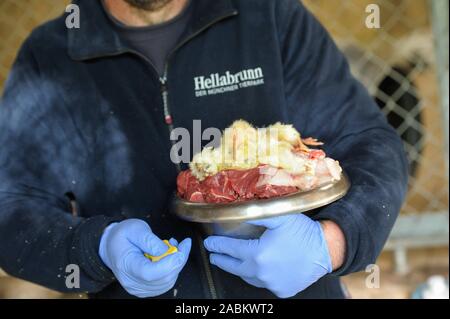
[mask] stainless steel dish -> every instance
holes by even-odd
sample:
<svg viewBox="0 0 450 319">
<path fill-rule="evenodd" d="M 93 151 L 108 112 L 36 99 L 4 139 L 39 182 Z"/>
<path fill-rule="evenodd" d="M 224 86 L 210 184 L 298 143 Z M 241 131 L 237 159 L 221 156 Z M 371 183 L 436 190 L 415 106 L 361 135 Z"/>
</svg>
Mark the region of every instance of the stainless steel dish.
<svg viewBox="0 0 450 319">
<path fill-rule="evenodd" d="M 315 209 L 329 204 L 343 197 L 348 191 L 350 187 L 350 182 L 347 176 L 343 173 L 339 181 L 328 183 L 310 191 L 300 192 L 269 199 L 230 203 L 219 204 L 201 203 L 195 203 L 184 200 L 175 195 L 171 207 L 171 212 L 175 214 L 181 219 L 192 222 L 199 223 L 207 234 L 221 235 L 245 239 L 254 238 L 258 238 L 264 230 L 264 228 L 245 223 L 246 221 L 272 217 L 295 213 L 301 213 Z"/>
</svg>

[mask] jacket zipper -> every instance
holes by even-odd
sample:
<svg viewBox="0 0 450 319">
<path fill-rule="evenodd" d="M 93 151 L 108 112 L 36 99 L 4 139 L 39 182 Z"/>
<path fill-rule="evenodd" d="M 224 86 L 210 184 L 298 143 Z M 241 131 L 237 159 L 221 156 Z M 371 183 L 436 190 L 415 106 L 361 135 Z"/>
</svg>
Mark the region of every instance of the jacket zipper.
<svg viewBox="0 0 450 319">
<path fill-rule="evenodd" d="M 163 76 L 159 78 L 159 79 L 161 86 L 161 92 L 163 104 L 164 118 L 164 120 L 169 130 L 169 136 L 172 146 L 174 146 L 175 142 L 175 141 L 170 138 L 173 130 L 173 128 L 174 130 L 172 117 L 169 110 L 168 99 L 167 75 L 167 72 L 165 69 Z M 179 171 L 180 173 L 181 169 L 180 161 L 177 161 L 176 166 L 178 173 Z M 178 157 L 178 154 L 175 155 Z M 167 65 L 166 68 L 167 70 Z"/>
<path fill-rule="evenodd" d="M 168 62 L 166 62 L 164 71 L 163 76 L 159 77 L 159 81 L 161 86 L 161 96 L 163 104 L 164 116 L 164 120 L 167 125 L 169 130 L 169 134 L 171 134 L 173 127 L 173 120 L 170 112 L 168 100 L 168 91 L 167 78 Z M 202 260 L 205 273 L 206 280 L 210 295 L 212 299 L 217 299 L 217 290 L 216 290 L 212 275 L 212 270 L 209 263 L 208 257 L 201 238 L 197 233 L 197 239 L 200 249 L 201 258 Z M 152 62 L 139 52 L 132 50 L 128 50 L 121 53 L 132 53 L 140 57 L 146 61 L 155 71 L 156 69 Z M 169 56 L 185 43 L 193 37 L 191 36 L 174 50 Z M 180 164 L 177 164 L 177 170 L 181 172 L 181 168 Z M 171 140 L 172 146 L 176 141 Z M 199 33 L 198 31 L 194 36 Z M 223 19 L 227 17 L 226 15 Z"/>
<path fill-rule="evenodd" d="M 169 61 L 172 55 L 180 48 L 185 44 L 202 32 L 207 29 L 214 24 L 222 20 L 238 14 L 237 10 L 225 15 L 220 17 L 212 21 L 199 30 L 188 37 L 172 50 L 169 54 L 167 58 L 164 70 L 164 74 L 160 78 L 162 99 L 164 107 L 164 120 L 167 125 L 169 130 L 169 134 L 171 134 L 173 127 L 173 120 L 172 115 L 170 111 L 168 100 L 168 92 L 167 77 L 168 71 Z M 217 299 L 217 292 L 212 275 L 212 271 L 211 269 L 206 251 L 203 246 L 203 242 L 197 233 L 197 239 L 199 244 L 201 256 L 205 272 L 205 275 L 209 290 L 210 295 L 212 299 Z M 181 171 L 180 164 L 177 164 L 177 170 Z M 172 145 L 176 142 L 171 140 Z"/>
<path fill-rule="evenodd" d="M 198 233 L 196 233 L 198 244 L 200 248 L 200 252 L 202 261 L 204 266 L 206 280 L 211 298 L 212 299 L 216 299 L 218 298 L 216 289 L 212 275 L 212 270 L 210 266 L 207 253 L 203 245 L 203 241 L 201 237 Z"/>
</svg>

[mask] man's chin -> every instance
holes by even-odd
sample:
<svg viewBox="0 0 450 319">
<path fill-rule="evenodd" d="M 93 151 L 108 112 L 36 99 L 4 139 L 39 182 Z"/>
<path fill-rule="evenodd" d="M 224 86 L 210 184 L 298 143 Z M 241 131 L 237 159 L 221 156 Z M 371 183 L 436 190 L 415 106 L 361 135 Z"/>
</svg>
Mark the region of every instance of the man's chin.
<svg viewBox="0 0 450 319">
<path fill-rule="evenodd" d="M 174 0 L 123 0 L 126 2 L 130 5 L 136 8 L 148 11 L 155 11 L 160 9 L 169 3 Z"/>
</svg>

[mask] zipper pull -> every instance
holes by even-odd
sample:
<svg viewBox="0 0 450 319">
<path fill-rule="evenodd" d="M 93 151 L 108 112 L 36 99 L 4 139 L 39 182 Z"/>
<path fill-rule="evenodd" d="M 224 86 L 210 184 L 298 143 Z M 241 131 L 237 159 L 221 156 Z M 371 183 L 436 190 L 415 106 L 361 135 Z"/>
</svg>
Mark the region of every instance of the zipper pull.
<svg viewBox="0 0 450 319">
<path fill-rule="evenodd" d="M 173 121 L 171 115 L 166 115 L 165 117 L 165 121 L 167 125 L 172 125 L 173 123 Z"/>
<path fill-rule="evenodd" d="M 162 92 L 167 90 L 167 85 L 166 87 L 167 79 L 165 75 L 163 75 L 163 76 L 159 78 L 159 80 L 161 84 L 161 90 Z"/>
</svg>

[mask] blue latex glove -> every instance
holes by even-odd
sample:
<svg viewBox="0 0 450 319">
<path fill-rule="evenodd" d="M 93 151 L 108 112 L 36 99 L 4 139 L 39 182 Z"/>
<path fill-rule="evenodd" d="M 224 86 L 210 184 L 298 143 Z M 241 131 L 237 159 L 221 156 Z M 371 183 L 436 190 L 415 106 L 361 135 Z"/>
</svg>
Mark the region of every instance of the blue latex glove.
<svg viewBox="0 0 450 319">
<path fill-rule="evenodd" d="M 169 242 L 178 248 L 178 252 L 167 256 L 154 263 L 144 256 L 144 252 L 154 256 L 159 256 L 166 252 L 168 247 L 164 242 L 153 233 L 149 225 L 144 221 L 137 219 L 129 219 L 118 223 L 113 223 L 106 228 L 101 238 L 99 250 L 99 254 L 104 263 L 111 269 L 115 276 L 122 286 L 128 293 L 141 298 L 158 296 L 168 291 L 174 286 L 180 272 L 186 263 L 188 258 L 192 243 L 190 238 L 183 240 L 179 245 L 175 239 L 170 239 Z"/>
<path fill-rule="evenodd" d="M 247 222 L 251 224 L 268 228 L 259 239 L 251 240 L 244 240 L 218 236 L 208 237 L 204 242 L 205 247 L 210 253 L 210 262 L 223 270 L 240 277 L 249 284 L 261 288 L 265 288 L 271 291 L 280 298 L 292 297 L 309 286 L 328 273 L 332 271 L 331 259 L 321 225 L 317 222 L 302 214 L 297 214 Z"/>
</svg>

